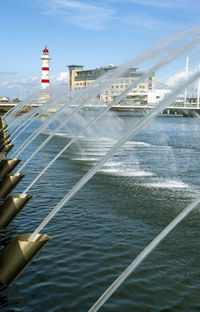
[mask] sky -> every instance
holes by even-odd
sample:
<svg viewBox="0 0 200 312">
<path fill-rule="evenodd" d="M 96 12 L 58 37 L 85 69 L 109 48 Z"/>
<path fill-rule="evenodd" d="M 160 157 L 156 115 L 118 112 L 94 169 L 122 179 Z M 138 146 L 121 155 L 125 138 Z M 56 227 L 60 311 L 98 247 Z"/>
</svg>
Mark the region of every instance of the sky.
<svg viewBox="0 0 200 312">
<path fill-rule="evenodd" d="M 67 65 L 72 64 L 84 65 L 85 69 L 94 68 L 111 64 L 118 65 L 137 56 L 165 37 L 184 30 L 191 27 L 198 26 L 200 22 L 200 0 L 93 0 L 0 0 L 0 17 L 1 43 L 0 56 L 0 96 L 8 96 L 12 98 L 23 98 L 29 95 L 40 86 L 41 70 L 41 56 L 43 49 L 47 46 L 51 57 L 50 66 L 50 78 L 52 84 L 67 84 Z"/>
</svg>

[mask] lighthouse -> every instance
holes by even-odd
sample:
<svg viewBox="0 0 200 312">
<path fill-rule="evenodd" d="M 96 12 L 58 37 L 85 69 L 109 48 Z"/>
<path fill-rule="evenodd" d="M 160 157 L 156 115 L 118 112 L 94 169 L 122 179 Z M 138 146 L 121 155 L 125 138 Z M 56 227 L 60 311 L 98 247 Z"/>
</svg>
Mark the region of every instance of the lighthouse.
<svg viewBox="0 0 200 312">
<path fill-rule="evenodd" d="M 45 49 L 44 48 L 43 53 L 41 57 L 42 62 L 42 66 L 41 83 L 41 89 L 45 89 L 45 88 L 49 87 L 50 80 L 49 79 L 49 62 L 51 58 L 50 59 L 49 52 L 49 51 L 46 46 Z"/>
</svg>

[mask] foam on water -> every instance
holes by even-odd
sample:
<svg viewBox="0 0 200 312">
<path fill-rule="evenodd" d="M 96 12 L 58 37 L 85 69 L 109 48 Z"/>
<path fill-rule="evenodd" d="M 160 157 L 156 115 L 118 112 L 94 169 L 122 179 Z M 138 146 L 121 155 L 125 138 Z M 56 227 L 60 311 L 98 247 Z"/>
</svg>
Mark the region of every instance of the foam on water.
<svg viewBox="0 0 200 312">
<path fill-rule="evenodd" d="M 82 153 L 81 155 L 86 156 L 98 156 L 96 157 L 100 156 L 104 156 L 106 151 L 104 152 L 100 151 L 102 152 L 89 152 L 87 151 L 86 153 Z"/>
<path fill-rule="evenodd" d="M 66 133 L 61 132 L 57 132 L 55 135 L 55 136 L 59 136 L 66 137 L 67 136 Z M 50 133 L 46 133 L 44 134 L 49 134 L 50 136 Z"/>
<path fill-rule="evenodd" d="M 74 157 L 69 159 L 72 159 L 70 160 L 76 161 L 91 162 L 97 162 L 99 158 L 95 157 L 97 158 L 91 157 Z"/>
<path fill-rule="evenodd" d="M 103 167 L 103 168 L 110 167 L 118 167 L 124 163 L 117 161 L 108 161 Z"/>
<path fill-rule="evenodd" d="M 166 188 L 175 189 L 173 188 L 182 189 L 187 189 L 185 188 L 189 189 L 190 187 L 189 185 L 179 180 L 173 180 L 168 179 L 164 180 L 161 180 L 157 182 L 147 183 L 142 184 L 147 187 L 154 188 Z"/>
<path fill-rule="evenodd" d="M 131 141 L 133 142 L 130 141 L 124 144 L 126 145 L 124 145 L 125 147 L 132 146 L 130 147 L 134 146 L 138 146 L 149 147 L 154 146 L 152 144 L 143 142 Z"/>
<path fill-rule="evenodd" d="M 103 169 L 99 171 L 102 173 L 112 175 L 128 177 L 145 177 L 152 176 L 156 175 L 154 173 L 142 170 L 132 170 L 128 169 L 110 168 L 106 168 L 108 169 Z"/>
</svg>

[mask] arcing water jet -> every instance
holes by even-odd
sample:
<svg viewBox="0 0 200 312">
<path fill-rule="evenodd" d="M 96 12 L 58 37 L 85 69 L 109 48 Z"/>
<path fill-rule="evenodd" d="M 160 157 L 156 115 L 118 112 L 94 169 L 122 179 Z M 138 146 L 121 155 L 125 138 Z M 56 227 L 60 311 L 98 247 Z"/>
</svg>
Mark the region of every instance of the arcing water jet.
<svg viewBox="0 0 200 312">
<path fill-rule="evenodd" d="M 107 112 L 109 111 L 112 106 L 116 104 L 122 99 L 133 89 L 139 84 L 145 80 L 150 75 L 161 67 L 175 58 L 186 51 L 189 48 L 191 48 L 191 44 L 194 45 L 199 42 L 199 40 L 195 40 L 194 42 L 189 44 L 184 47 L 179 48 L 177 49 L 172 53 L 168 56 L 164 58 L 150 69 L 148 72 L 134 82 L 123 92 L 113 101 L 108 105 L 105 108 L 102 112 L 101 112 L 91 121 L 63 148 L 37 176 L 30 184 L 25 190 L 24 193 L 28 192 L 30 189 L 46 171 L 60 156 L 60 155 L 64 153 L 71 144 L 75 142 L 77 138 L 83 134 L 89 127 L 99 119 Z M 53 132 L 38 148 L 26 161 L 19 170 L 19 172 L 23 169 L 30 160 L 38 153 L 41 148 L 45 146 L 53 136 L 60 128 L 62 126 L 69 120 L 67 119 L 59 126 Z"/>
<path fill-rule="evenodd" d="M 200 71 L 197 71 L 188 79 L 180 84 L 175 88 L 173 92 L 164 98 L 157 106 L 153 108 L 151 112 L 146 116 L 136 125 L 131 126 L 127 133 L 111 148 L 99 162 L 82 177 L 79 181 L 66 195 L 56 206 L 37 228 L 33 234 L 31 235 L 29 239 L 34 239 L 34 235 L 39 233 L 61 208 L 81 189 L 110 158 L 126 141 L 133 137 L 145 126 L 161 111 L 168 105 L 174 102 L 178 94 L 182 91 L 187 87 L 195 82 L 200 76 Z"/>
<path fill-rule="evenodd" d="M 196 39 L 181 47 L 177 49 L 176 50 L 161 61 L 150 70 L 147 75 L 142 77 L 141 82 L 145 77 L 146 77 L 165 64 L 172 60 L 176 57 L 184 53 L 188 50 L 193 46 L 197 44 L 200 40 Z M 65 120 L 54 130 L 51 134 L 37 149 L 26 161 L 21 167 L 18 172 L 23 169 L 30 160 L 48 143 L 55 133 L 59 131 L 59 129 L 63 127 L 72 117 L 73 115 L 79 111 L 81 107 L 85 105 L 84 99 Z M 126 95 L 133 88 L 132 84 L 125 92 L 121 94 L 121 98 L 120 99 L 120 95 L 117 99 L 116 102 L 112 102 L 108 109 L 106 107 L 105 112 L 111 107 Z M 40 132 L 39 132 L 30 140 L 28 142 L 20 152 L 16 154 L 14 154 L 14 157 L 19 157 L 19 156 L 24 149 L 35 139 Z M 124 68 L 120 72 L 121 75 L 124 71 L 127 71 L 127 64 L 126 64 L 122 66 Z M 95 91 L 95 95 L 99 94 L 102 90 L 102 88 L 98 88 L 96 93 Z M 95 96 L 94 95 L 93 93 L 90 97 L 90 94 L 88 100 Z M 145 57 L 145 61 L 146 60 L 151 57 L 149 55 Z M 120 76 L 118 72 L 117 77 Z M 134 61 L 131 62 L 135 65 Z M 104 89 L 105 87 L 105 82 L 103 88 Z M 89 88 L 89 86 L 87 89 L 88 93 Z M 102 79 L 100 77 L 99 81 Z M 137 80 L 137 84 L 141 81 L 138 82 Z M 130 61 L 128 64 L 130 65 Z"/>
<path fill-rule="evenodd" d="M 78 101 L 80 101 L 82 96 L 87 95 L 86 98 L 83 98 L 81 104 L 80 102 L 79 107 L 74 113 L 84 106 L 87 101 L 96 96 L 112 83 L 114 79 L 118 78 L 132 66 L 135 66 L 141 62 L 164 53 L 166 52 L 166 47 L 169 48 L 169 44 L 178 39 L 182 40 L 185 39 L 186 33 L 191 33 L 191 31 L 186 31 L 171 38 L 166 40 L 153 48 L 149 51 L 145 53 L 141 56 L 137 58 L 132 61 L 128 62 L 117 68 L 109 72 L 105 75 L 97 80 L 88 87 L 86 91 L 84 90 L 80 92 L 70 101 L 68 105 L 72 105 Z M 40 129 L 36 133 L 31 135 L 22 145 L 18 150 L 22 150 L 19 152 L 11 156 L 18 157 L 23 150 L 39 135 L 42 130 L 43 130 L 53 121 L 59 116 L 58 111 L 56 116 L 52 117 L 51 120 L 46 121 L 46 125 L 42 125 Z M 199 30 L 197 27 L 192 34 L 196 33 L 199 34 Z M 64 113 L 64 107 L 63 110 L 61 108 L 60 113 Z M 95 86 L 96 88 L 97 91 L 94 90 Z"/>
</svg>

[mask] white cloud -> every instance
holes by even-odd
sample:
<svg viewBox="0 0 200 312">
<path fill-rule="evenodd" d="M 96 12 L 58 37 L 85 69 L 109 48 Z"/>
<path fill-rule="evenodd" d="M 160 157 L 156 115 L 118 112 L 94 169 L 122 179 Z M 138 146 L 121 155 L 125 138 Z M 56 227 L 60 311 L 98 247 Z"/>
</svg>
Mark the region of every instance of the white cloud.
<svg viewBox="0 0 200 312">
<path fill-rule="evenodd" d="M 135 3 L 143 5 L 152 6 L 162 8 L 166 8 L 170 9 L 175 7 L 179 7 L 185 5 L 185 0 L 175 0 L 177 1 L 171 0 L 164 1 L 156 0 L 129 0 L 129 2 Z"/>
<path fill-rule="evenodd" d="M 21 86 L 26 87 L 35 87 L 39 85 L 40 79 L 38 76 L 34 76 L 34 77 L 23 78 L 15 80 L 9 82 L 9 84 L 8 88 L 13 88 Z"/>
<path fill-rule="evenodd" d="M 119 18 L 121 19 L 119 20 L 125 24 L 130 25 L 134 26 L 133 25 L 150 29 L 160 29 L 168 27 L 169 29 L 169 25 L 168 24 L 164 22 L 147 16 L 148 15 L 142 14 L 138 14 L 134 16 L 129 15 L 124 17 Z"/>
<path fill-rule="evenodd" d="M 157 14 L 154 18 L 150 16 L 149 9 L 150 7 L 166 10 L 171 13 L 179 15 L 183 14 L 185 18 L 191 20 L 189 17 L 192 13 L 194 14 L 200 11 L 199 0 L 193 0 L 192 7 L 188 0 L 113 0 L 98 0 L 94 1 L 90 0 L 46 0 L 44 5 L 44 0 L 36 0 L 31 3 L 27 0 L 24 0 L 30 5 L 39 7 L 42 13 L 58 19 L 60 22 L 74 25 L 81 28 L 92 30 L 106 30 L 114 26 L 117 26 L 121 24 L 127 24 L 139 26 L 146 28 L 150 28 L 155 29 L 160 26 L 167 29 L 173 27 L 174 23 L 164 22 L 162 18 Z M 137 4 L 137 10 L 135 10 L 135 4 Z M 123 10 L 120 9 L 123 4 Z M 188 16 L 188 11 L 191 14 Z M 146 15 L 142 15 L 146 12 Z M 179 23 L 177 18 L 177 23 Z"/>
<path fill-rule="evenodd" d="M 5 75 L 3 76 L 10 75 L 15 75 L 19 73 L 17 72 L 0 72 L 0 75 Z"/>
<path fill-rule="evenodd" d="M 170 77 L 166 83 L 168 87 L 172 87 L 182 79 L 185 77 L 185 71 L 181 71 L 174 74 L 174 75 Z"/>
<path fill-rule="evenodd" d="M 110 0 L 111 2 L 115 3 L 124 2 L 122 3 L 127 2 L 140 5 L 150 6 L 158 8 L 169 9 L 173 9 L 177 8 L 181 9 L 181 8 L 185 9 L 186 8 L 190 8 L 191 10 L 191 2 L 187 0 Z M 192 5 L 192 6 L 197 7 L 199 7 L 199 0 L 193 0 Z"/>
<path fill-rule="evenodd" d="M 175 86 L 180 81 L 185 78 L 185 79 L 194 73 L 193 69 L 192 71 L 189 71 L 186 75 L 186 72 L 184 71 L 180 71 L 176 73 L 167 80 L 166 85 L 170 88 Z"/>
<path fill-rule="evenodd" d="M 67 83 L 68 79 L 68 73 L 66 72 L 60 72 L 58 75 L 54 76 L 51 77 L 52 84 L 53 83 L 59 84 L 63 83 Z"/>
<path fill-rule="evenodd" d="M 2 81 L 0 84 L 0 86 L 4 87 L 9 85 L 9 82 L 7 81 Z"/>
<path fill-rule="evenodd" d="M 71 23 L 77 26 L 93 30 L 103 30 L 107 28 L 109 22 L 113 19 L 114 15 L 114 9 L 102 3 L 99 5 L 90 4 L 82 1 L 66 0 L 50 0 L 47 2 L 45 2 L 46 10 L 44 13 L 50 15 L 59 17 L 60 20 L 67 23 Z M 42 6 L 44 3 L 42 1 Z"/>
<path fill-rule="evenodd" d="M 9 80 L 1 80 L 0 83 L 0 96 L 8 96 L 10 99 L 15 98 L 24 98 L 30 95 L 38 90 L 40 90 L 40 76 L 33 76 L 31 77 L 27 77 L 23 78 L 15 79 L 10 78 Z M 67 91 L 67 87 L 68 73 L 66 72 L 61 72 L 55 75 L 51 75 L 50 80 L 50 87 L 61 87 L 66 88 L 66 93 Z"/>
<path fill-rule="evenodd" d="M 13 91 L 21 89 L 26 90 L 27 93 L 32 92 L 33 88 L 34 89 L 40 88 L 40 77 L 36 76 L 34 76 L 32 77 L 24 78 L 12 80 L 11 78 L 8 82 L 8 80 L 0 81 L 0 95 L 3 94 L 7 95 L 8 93 L 10 97 L 10 90 L 14 90 Z M 66 85 L 66 89 L 67 87 L 68 73 L 66 72 L 61 72 L 56 75 L 50 77 L 50 85 Z"/>
</svg>

